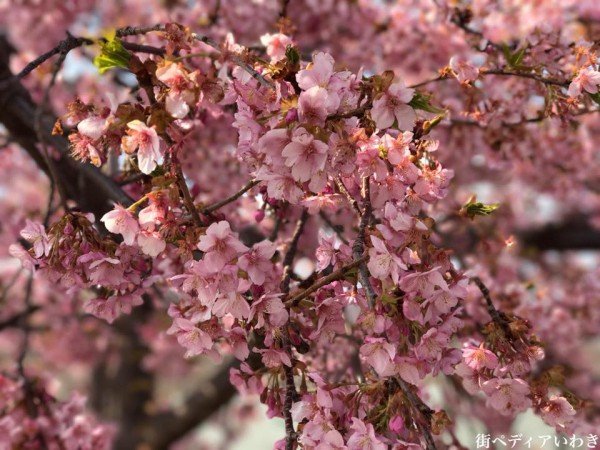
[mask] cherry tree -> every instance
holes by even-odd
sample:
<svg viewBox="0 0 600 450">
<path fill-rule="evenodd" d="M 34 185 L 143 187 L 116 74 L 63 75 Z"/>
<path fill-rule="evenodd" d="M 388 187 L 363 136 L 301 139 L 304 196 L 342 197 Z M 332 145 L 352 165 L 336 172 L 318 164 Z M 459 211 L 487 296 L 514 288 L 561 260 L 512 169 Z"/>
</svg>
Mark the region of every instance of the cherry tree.
<svg viewBox="0 0 600 450">
<path fill-rule="evenodd" d="M 160 449 L 193 447 L 189 432 L 210 420 L 234 437 L 232 422 L 243 424 L 253 413 L 251 403 L 231 404 L 233 396 L 259 397 L 269 416 L 283 418 L 285 428 L 278 449 L 433 449 L 473 447 L 456 431 L 459 421 L 478 421 L 489 436 L 509 436 L 518 414 L 530 410 L 565 439 L 577 439 L 595 449 L 600 422 L 600 373 L 595 359 L 600 328 L 600 216 L 599 85 L 600 5 L 595 1 L 321 0 L 88 1 L 0 2 L 0 20 L 5 32 L 0 40 L 1 210 L 0 321 L 0 449 Z"/>
</svg>

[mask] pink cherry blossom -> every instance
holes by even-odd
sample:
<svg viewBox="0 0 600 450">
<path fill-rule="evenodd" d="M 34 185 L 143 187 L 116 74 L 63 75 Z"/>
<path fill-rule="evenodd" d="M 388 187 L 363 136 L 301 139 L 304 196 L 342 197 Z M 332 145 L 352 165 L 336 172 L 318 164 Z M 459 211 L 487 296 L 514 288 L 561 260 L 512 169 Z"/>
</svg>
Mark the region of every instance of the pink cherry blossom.
<svg viewBox="0 0 600 450">
<path fill-rule="evenodd" d="M 303 182 L 307 181 L 318 171 L 324 168 L 326 160 L 328 148 L 327 144 L 317 139 L 302 127 L 295 129 L 292 135 L 292 142 L 287 145 L 283 150 L 282 155 L 285 159 L 286 166 L 291 167 L 291 171 L 292 175 L 296 181 Z"/>
<path fill-rule="evenodd" d="M 52 246 L 45 229 L 42 224 L 26 220 L 26 226 L 19 232 L 22 237 L 33 245 L 34 255 L 37 259 L 43 256 L 48 256 Z"/>
<path fill-rule="evenodd" d="M 386 450 L 387 446 L 378 439 L 375 435 L 373 425 L 369 423 L 365 424 L 362 420 L 353 417 L 351 429 L 355 432 L 348 438 L 347 445 L 348 450 Z"/>
<path fill-rule="evenodd" d="M 467 365 L 474 370 L 480 371 L 485 368 L 494 370 L 498 365 L 498 358 L 494 353 L 484 348 L 483 349 L 483 343 L 478 347 L 470 345 L 466 345 L 462 350 L 464 360 Z"/>
<path fill-rule="evenodd" d="M 263 328 L 266 322 L 273 326 L 279 327 L 284 325 L 288 319 L 288 313 L 280 297 L 280 294 L 266 294 L 263 295 L 252 303 L 248 320 L 251 321 L 256 317 L 257 321 L 256 326 L 258 328 Z"/>
<path fill-rule="evenodd" d="M 164 251 L 167 245 L 158 232 L 154 231 L 145 230 L 141 230 L 137 237 L 137 244 L 141 249 L 143 253 L 149 256 L 154 258 Z"/>
<path fill-rule="evenodd" d="M 361 346 L 360 351 L 361 354 L 365 359 L 375 370 L 380 376 L 390 375 L 392 372 L 393 366 L 392 362 L 396 354 L 396 350 L 393 345 L 380 338 L 369 338 L 368 342 Z"/>
<path fill-rule="evenodd" d="M 383 279 L 391 275 L 392 278 L 396 284 L 400 276 L 400 270 L 406 270 L 406 266 L 401 259 L 390 251 L 382 240 L 375 236 L 371 236 L 371 240 L 373 247 L 369 249 L 369 261 L 367 265 L 372 276 L 376 278 Z"/>
<path fill-rule="evenodd" d="M 598 85 L 600 85 L 600 73 L 591 67 L 586 67 L 580 71 L 570 84 L 568 90 L 568 95 L 571 97 L 577 97 L 584 91 L 593 94 L 598 93 Z"/>
<path fill-rule="evenodd" d="M 104 215 L 101 219 L 107 230 L 113 233 L 122 235 L 126 245 L 133 245 L 135 238 L 139 232 L 139 226 L 138 222 L 130 211 L 119 204 L 115 205 L 115 209 Z"/>
<path fill-rule="evenodd" d="M 195 356 L 203 353 L 211 348 L 213 344 L 212 339 L 208 334 L 196 326 L 188 320 L 183 318 L 176 318 L 167 333 L 176 335 L 178 342 L 187 349 L 185 356 L 187 358 Z"/>
<path fill-rule="evenodd" d="M 297 81 L 300 88 L 306 91 L 316 86 L 324 88 L 328 86 L 330 78 L 333 74 L 334 60 L 328 53 L 319 52 L 314 55 L 312 64 L 305 69 L 298 72 L 296 76 Z"/>
<path fill-rule="evenodd" d="M 276 250 L 275 244 L 270 241 L 266 240 L 256 244 L 245 254 L 240 257 L 238 261 L 238 266 L 247 272 L 252 282 L 257 285 L 261 285 L 265 282 L 266 276 L 272 268 L 271 258 L 272 258 Z"/>
<path fill-rule="evenodd" d="M 544 422 L 553 427 L 559 428 L 563 428 L 567 425 L 573 422 L 576 412 L 572 405 L 567 400 L 565 397 L 552 396 L 545 405 L 541 408 L 541 415 Z"/>
<path fill-rule="evenodd" d="M 207 268 L 215 272 L 223 268 L 229 261 L 248 250 L 248 248 L 239 241 L 236 235 L 232 231 L 227 221 L 219 221 L 221 222 L 211 224 L 206 231 L 206 234 L 200 238 L 197 248 L 205 253 L 204 259 L 206 263 Z"/>
<path fill-rule="evenodd" d="M 406 103 L 410 102 L 414 94 L 414 90 L 406 87 L 402 81 L 398 81 L 392 84 L 382 96 L 373 102 L 372 117 L 377 127 L 382 130 L 391 127 L 396 119 L 397 120 L 399 129 L 407 131 L 412 131 L 416 120 L 416 115 L 413 109 Z"/>
<path fill-rule="evenodd" d="M 161 150 L 160 140 L 154 127 L 149 127 L 139 120 L 133 120 L 127 124 L 128 128 L 127 135 L 122 138 L 122 148 L 125 153 L 131 154 L 137 150 L 138 162 L 140 171 L 145 174 L 150 174 L 156 167 L 158 163 L 162 160 L 163 154 Z"/>
<path fill-rule="evenodd" d="M 276 62 L 285 59 L 287 47 L 293 45 L 292 39 L 288 36 L 281 33 L 277 33 L 273 34 L 263 34 L 260 38 L 262 45 L 266 46 L 266 50 L 272 62 Z"/>
<path fill-rule="evenodd" d="M 488 397 L 487 404 L 495 409 L 503 415 L 510 415 L 524 411 L 531 406 L 531 400 L 527 397 L 530 393 L 529 385 L 524 380 L 516 378 L 504 378 L 502 379 L 494 378 L 482 384 L 482 389 Z"/>
<path fill-rule="evenodd" d="M 464 83 L 476 80 L 479 75 L 479 70 L 473 64 L 466 60 L 455 56 L 450 59 L 450 67 L 454 72 L 457 78 L 460 83 Z"/>
<path fill-rule="evenodd" d="M 192 105 L 195 99 L 195 95 L 193 91 L 194 85 L 189 76 L 183 69 L 182 64 L 172 63 L 168 63 L 156 70 L 156 76 L 160 81 L 164 83 L 170 88 L 166 98 L 166 109 L 174 118 L 181 119 L 186 117 L 190 110 L 190 105 Z"/>
</svg>

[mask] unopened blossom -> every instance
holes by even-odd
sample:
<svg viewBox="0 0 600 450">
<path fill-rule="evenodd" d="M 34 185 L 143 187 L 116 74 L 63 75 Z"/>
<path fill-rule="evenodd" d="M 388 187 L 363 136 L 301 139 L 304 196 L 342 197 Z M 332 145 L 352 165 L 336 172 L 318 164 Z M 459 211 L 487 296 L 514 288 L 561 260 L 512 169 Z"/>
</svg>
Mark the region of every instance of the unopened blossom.
<svg viewBox="0 0 600 450">
<path fill-rule="evenodd" d="M 240 242 L 235 233 L 233 233 L 227 221 L 219 221 L 221 222 L 211 224 L 206 231 L 206 234 L 201 237 L 199 242 L 197 248 L 205 253 L 204 259 L 208 269 L 216 272 L 223 268 L 229 261 L 248 250 L 246 246 Z"/>
<path fill-rule="evenodd" d="M 273 242 L 266 240 L 256 244 L 246 253 L 239 258 L 238 265 L 241 269 L 245 270 L 253 283 L 257 285 L 261 285 L 265 282 L 266 274 L 272 270 L 273 265 L 271 260 L 276 250 L 276 246 Z"/>
<path fill-rule="evenodd" d="M 571 97 L 577 97 L 584 91 L 595 95 L 598 91 L 598 85 L 600 85 L 600 73 L 591 67 L 587 67 L 582 69 L 572 81 L 568 89 L 568 95 Z"/>
<path fill-rule="evenodd" d="M 293 42 L 291 38 L 285 34 L 279 33 L 274 34 L 265 34 L 260 37 L 261 43 L 266 47 L 266 51 L 270 58 L 271 58 L 271 62 L 276 62 L 286 58 L 286 50 L 288 46 L 292 46 Z"/>
<path fill-rule="evenodd" d="M 576 414 L 575 410 L 565 397 L 552 396 L 546 404 L 541 409 L 541 416 L 545 423 L 553 427 L 562 428 L 573 421 Z"/>
<path fill-rule="evenodd" d="M 527 410 L 531 405 L 531 400 L 527 397 L 530 393 L 529 385 L 524 380 L 516 378 L 504 378 L 502 379 L 494 378 L 482 384 L 482 389 L 488 397 L 487 404 L 492 407 L 503 415 L 512 415 Z"/>
<path fill-rule="evenodd" d="M 483 369 L 495 369 L 498 365 L 498 358 L 494 353 L 484 348 L 483 343 L 478 347 L 471 345 L 466 345 L 462 350 L 464 360 L 467 365 L 468 366 L 473 369 L 479 371 Z"/>
<path fill-rule="evenodd" d="M 40 258 L 43 256 L 48 256 L 52 246 L 51 241 L 46 233 L 44 226 L 41 223 L 33 222 L 27 218 L 26 225 L 20 232 L 21 237 L 31 243 L 33 247 L 35 257 Z"/>
<path fill-rule="evenodd" d="M 462 58 L 454 56 L 450 60 L 450 67 L 454 72 L 457 78 L 460 83 L 465 83 L 469 81 L 473 81 L 477 79 L 479 75 L 479 71 L 478 68 L 468 61 Z"/>
<path fill-rule="evenodd" d="M 389 419 L 388 429 L 389 428 L 391 432 L 398 433 L 399 433 L 403 431 L 405 427 L 403 417 L 399 416 L 400 415 L 396 415 Z"/>
<path fill-rule="evenodd" d="M 292 140 L 283 150 L 282 155 L 285 159 L 286 166 L 291 167 L 291 174 L 296 181 L 303 182 L 307 181 L 318 171 L 324 169 L 327 156 L 328 146 L 327 144 L 317 139 L 305 129 L 301 127 L 293 131 Z"/>
<path fill-rule="evenodd" d="M 412 100 L 414 93 L 414 89 L 407 88 L 401 80 L 392 84 L 384 94 L 373 102 L 373 107 L 371 111 L 371 115 L 377 127 L 382 130 L 391 127 L 396 119 L 397 120 L 399 129 L 407 131 L 412 131 L 416 121 L 416 115 L 414 110 L 407 104 Z"/>
<path fill-rule="evenodd" d="M 80 122 L 77 126 L 78 132 L 85 136 L 89 137 L 95 140 L 100 138 L 103 134 L 107 127 L 108 123 L 107 119 L 99 116 L 90 116 Z"/>
<path fill-rule="evenodd" d="M 131 154 L 137 150 L 138 161 L 138 165 L 141 172 L 148 175 L 156 168 L 157 164 L 161 161 L 163 156 L 158 135 L 154 127 L 149 127 L 139 120 L 133 120 L 127 124 L 128 128 L 127 135 L 122 138 L 122 148 L 125 153 Z"/>
<path fill-rule="evenodd" d="M 105 214 L 101 219 L 107 230 L 113 233 L 122 235 L 126 245 L 133 245 L 136 236 L 139 232 L 139 226 L 138 222 L 129 210 L 118 204 L 115 204 L 115 209 Z"/>
</svg>

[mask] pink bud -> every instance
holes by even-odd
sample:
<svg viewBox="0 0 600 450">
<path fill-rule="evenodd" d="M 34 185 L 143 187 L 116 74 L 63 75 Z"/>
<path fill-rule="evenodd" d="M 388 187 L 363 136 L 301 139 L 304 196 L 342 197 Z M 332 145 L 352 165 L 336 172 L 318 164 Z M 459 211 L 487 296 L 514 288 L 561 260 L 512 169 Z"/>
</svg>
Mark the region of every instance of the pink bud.
<svg viewBox="0 0 600 450">
<path fill-rule="evenodd" d="M 265 213 L 263 209 L 256 211 L 254 215 L 254 218 L 257 223 L 260 223 L 265 217 Z"/>
<path fill-rule="evenodd" d="M 398 415 L 394 415 L 390 420 L 389 423 L 389 430 L 395 433 L 400 433 L 404 428 L 404 421 L 402 417 Z"/>
</svg>

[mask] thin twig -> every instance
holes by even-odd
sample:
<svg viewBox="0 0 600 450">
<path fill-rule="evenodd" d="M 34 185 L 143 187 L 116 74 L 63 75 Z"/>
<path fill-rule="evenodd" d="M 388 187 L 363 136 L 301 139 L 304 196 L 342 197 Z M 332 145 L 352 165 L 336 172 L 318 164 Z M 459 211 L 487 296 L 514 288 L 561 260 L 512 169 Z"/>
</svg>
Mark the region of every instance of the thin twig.
<svg viewBox="0 0 600 450">
<path fill-rule="evenodd" d="M 368 255 L 365 255 L 360 258 L 345 266 L 318 280 L 308 288 L 298 293 L 293 294 L 290 299 L 285 301 L 285 305 L 291 307 L 295 307 L 305 298 L 324 286 L 343 277 L 348 272 L 368 260 Z"/>
<path fill-rule="evenodd" d="M 332 222 L 331 220 L 323 210 L 321 210 L 320 212 L 319 210 L 319 215 L 326 224 L 335 232 L 338 237 L 343 243 L 347 245 L 349 243 L 348 241 L 344 236 L 340 228 L 344 229 L 341 225 L 337 225 Z"/>
<path fill-rule="evenodd" d="M 235 54 L 231 54 L 230 59 L 237 65 L 243 69 L 247 72 L 256 80 L 263 85 L 272 89 L 275 89 L 275 85 L 270 81 L 268 80 L 240 57 Z M 196 40 L 200 42 L 204 43 L 215 49 L 221 53 L 223 53 L 222 49 L 214 40 L 207 36 L 200 35 L 192 32 L 192 37 Z"/>
<path fill-rule="evenodd" d="M 352 207 L 357 211 L 359 215 L 363 213 L 362 212 L 359 206 L 357 201 L 354 198 L 349 192 L 343 182 L 340 178 L 335 178 L 335 182 L 338 187 L 338 188 L 345 196 L 348 200 Z"/>
<path fill-rule="evenodd" d="M 476 276 L 471 278 L 470 281 L 476 284 L 483 296 L 486 302 L 488 312 L 493 321 L 502 329 L 508 339 L 512 334 L 510 330 L 508 321 L 506 317 L 502 312 L 498 311 L 493 303 L 489 289 L 487 287 L 480 278 Z"/>
<path fill-rule="evenodd" d="M 511 76 L 532 79 L 548 85 L 554 85 L 562 87 L 566 87 L 570 84 L 570 80 L 562 81 L 544 77 L 543 76 L 531 73 L 519 72 L 500 70 L 492 70 L 488 69 L 480 72 L 484 75 Z"/>
<path fill-rule="evenodd" d="M 226 205 L 236 200 L 253 187 L 260 183 L 260 180 L 251 180 L 246 184 L 238 191 L 230 196 L 216 203 L 205 208 L 201 209 L 202 214 L 208 215 Z"/>
<path fill-rule="evenodd" d="M 293 422 L 291 411 L 294 399 L 296 395 L 296 390 L 293 375 L 293 358 L 291 344 L 289 338 L 289 330 L 287 325 L 284 330 L 283 346 L 285 351 L 288 353 L 292 362 L 290 367 L 284 365 L 285 379 L 285 394 L 283 412 L 286 433 L 285 446 L 285 450 L 293 450 L 297 438 Z M 300 218 L 297 223 L 283 260 L 283 274 L 280 286 L 281 291 L 285 295 L 289 294 L 292 268 L 293 261 L 298 249 L 298 243 L 309 216 L 308 211 L 304 209 Z"/>
</svg>

